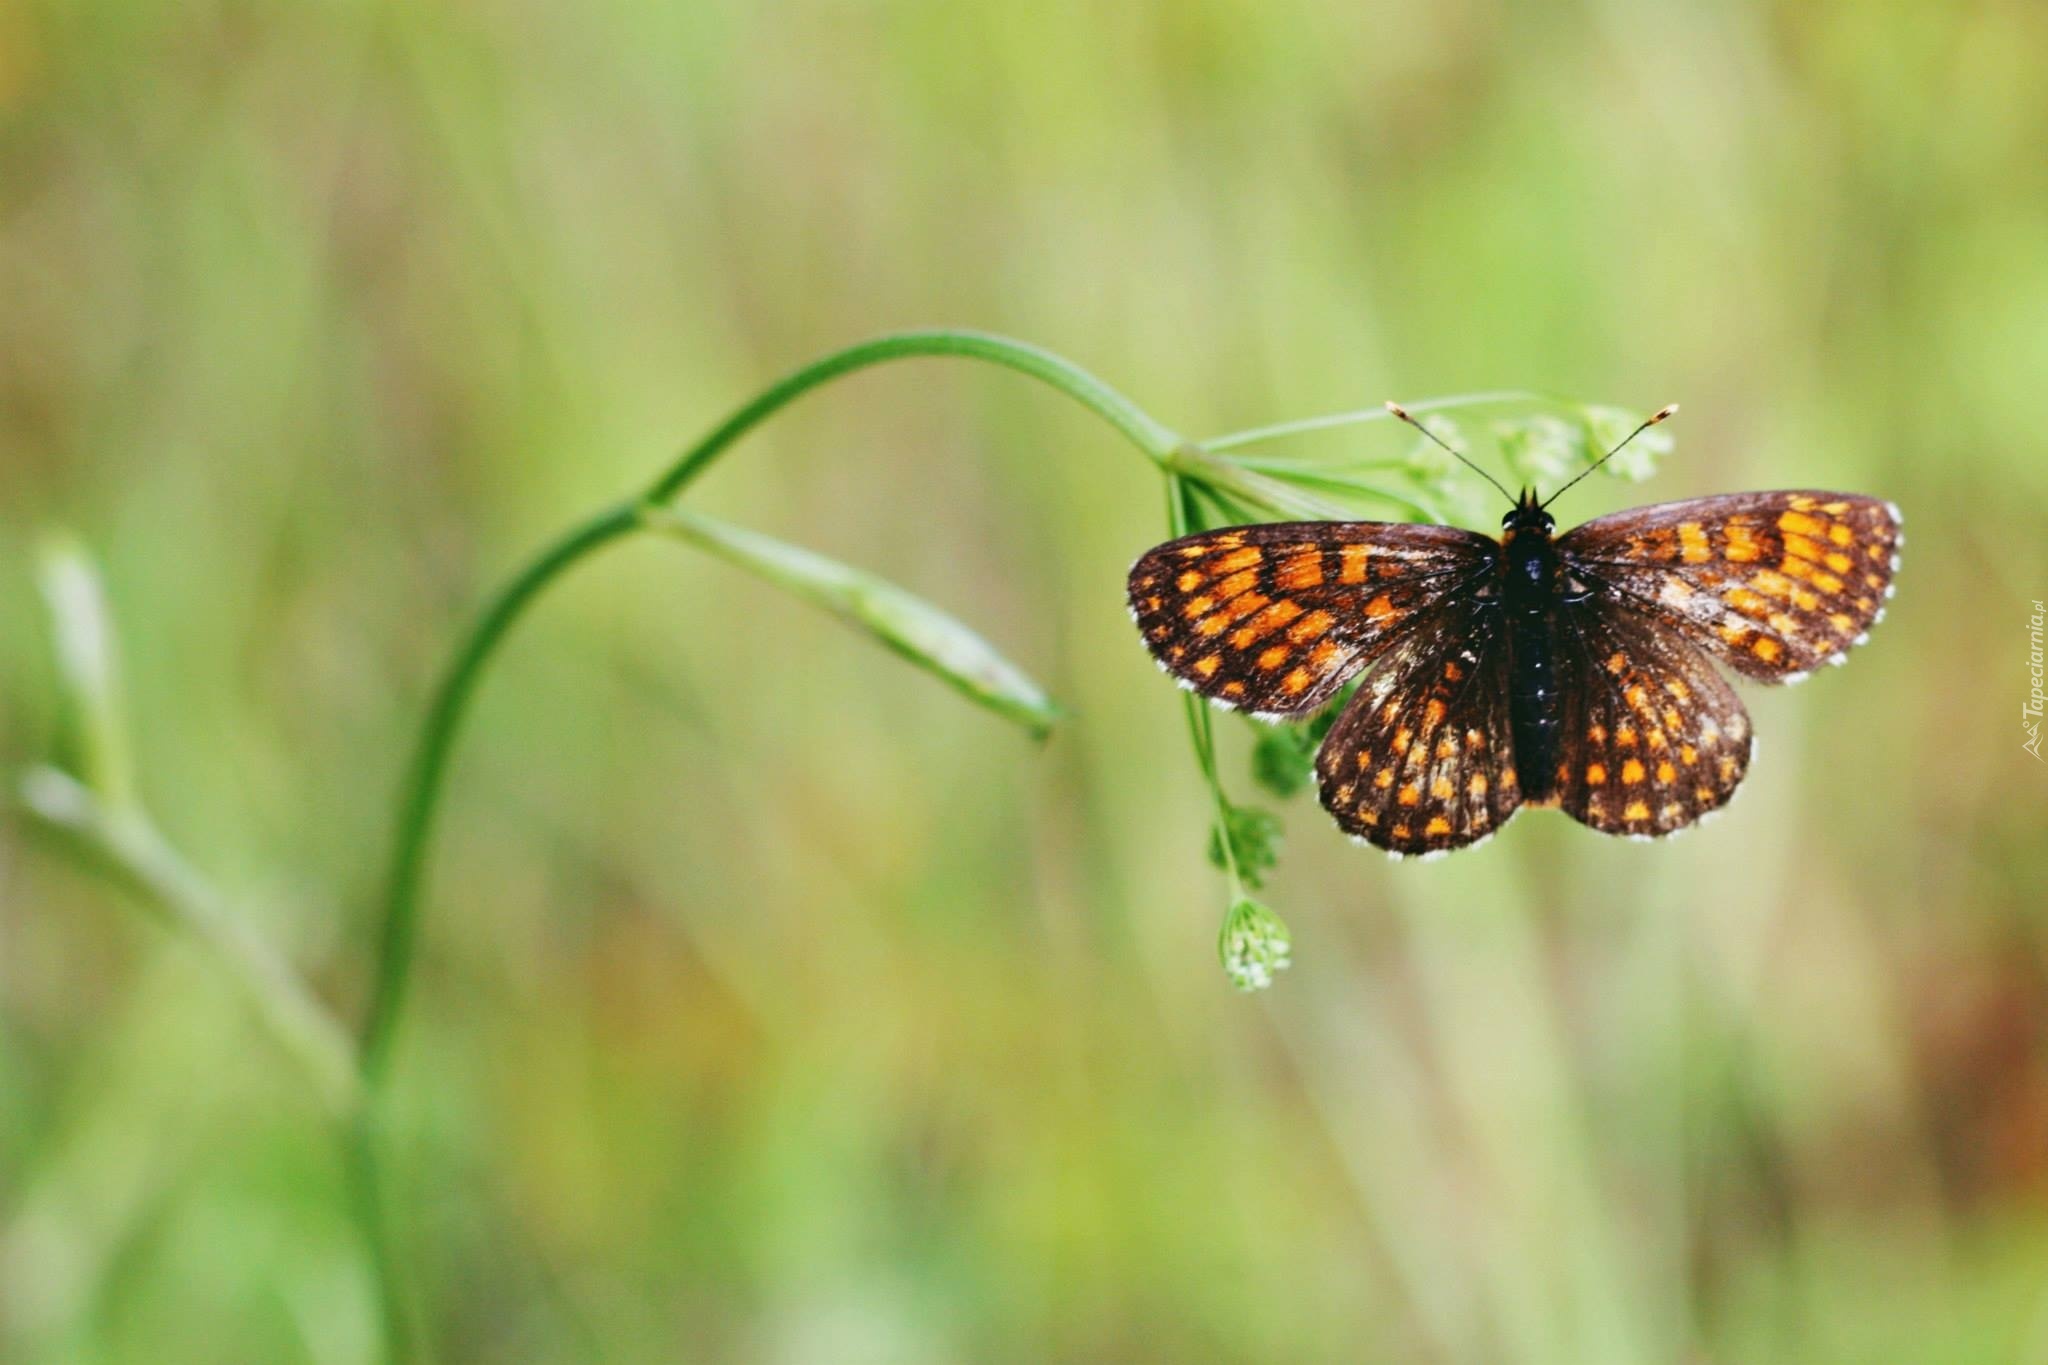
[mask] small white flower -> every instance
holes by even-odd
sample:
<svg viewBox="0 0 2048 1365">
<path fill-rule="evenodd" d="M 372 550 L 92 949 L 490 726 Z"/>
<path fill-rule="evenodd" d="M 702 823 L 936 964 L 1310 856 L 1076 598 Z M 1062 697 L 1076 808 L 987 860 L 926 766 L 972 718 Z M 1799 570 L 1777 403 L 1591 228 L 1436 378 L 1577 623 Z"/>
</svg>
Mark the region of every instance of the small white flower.
<svg viewBox="0 0 2048 1365">
<path fill-rule="evenodd" d="M 1285 924 L 1269 909 L 1248 897 L 1240 897 L 1229 909 L 1219 939 L 1219 954 L 1226 974 L 1237 989 L 1247 992 L 1265 989 L 1271 985 L 1275 973 L 1288 967 L 1291 960 L 1291 935 Z"/>
</svg>

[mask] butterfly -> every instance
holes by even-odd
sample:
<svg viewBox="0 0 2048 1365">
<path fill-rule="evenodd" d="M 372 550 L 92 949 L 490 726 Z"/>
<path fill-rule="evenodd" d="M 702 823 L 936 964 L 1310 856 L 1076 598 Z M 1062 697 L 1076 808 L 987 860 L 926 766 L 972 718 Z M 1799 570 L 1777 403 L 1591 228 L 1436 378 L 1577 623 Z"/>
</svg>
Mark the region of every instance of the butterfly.
<svg viewBox="0 0 2048 1365">
<path fill-rule="evenodd" d="M 1590 520 L 1558 537 L 1546 504 L 1526 488 L 1503 519 L 1500 539 L 1445 525 L 1316 521 L 1237 526 L 1185 536 L 1148 550 L 1129 571 L 1129 605 L 1147 646 L 1165 671 L 1207 700 L 1270 720 L 1309 718 L 1361 673 L 1364 678 L 1325 736 L 1315 762 L 1321 801 L 1345 833 L 1397 856 L 1436 856 L 1486 840 L 1523 807 L 1555 807 L 1599 832 L 1648 839 L 1683 830 L 1727 804 L 1749 768 L 1755 741 L 1744 706 L 1714 664 L 1762 684 L 1796 683 L 1821 664 L 1841 664 L 1885 612 L 1903 541 L 1897 505 L 1868 496 L 1821 491 L 1747 492 L 1646 506 Z M 1639 426 L 1634 436 L 1672 414 L 1674 405 Z"/>
</svg>

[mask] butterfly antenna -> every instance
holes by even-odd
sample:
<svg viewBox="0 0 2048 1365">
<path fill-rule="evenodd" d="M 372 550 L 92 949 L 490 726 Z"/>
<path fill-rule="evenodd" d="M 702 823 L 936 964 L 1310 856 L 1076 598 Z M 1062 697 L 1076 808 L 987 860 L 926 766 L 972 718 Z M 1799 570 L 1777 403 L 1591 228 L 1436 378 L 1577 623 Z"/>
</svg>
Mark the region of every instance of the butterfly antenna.
<svg viewBox="0 0 2048 1365">
<path fill-rule="evenodd" d="M 1516 498 L 1485 470 L 1439 438 L 1398 403 L 1388 399 L 1385 404 L 1386 409 L 1394 416 L 1413 427 L 1434 443 L 1477 473 L 1506 497 L 1511 504 L 1516 502 Z"/>
<path fill-rule="evenodd" d="M 1679 404 L 1673 403 L 1663 407 L 1642 423 L 1624 439 L 1586 469 L 1555 491 L 1540 505 L 1545 508 L 1565 491 L 1598 468 L 1628 445 L 1645 431 L 1678 413 Z"/>
</svg>

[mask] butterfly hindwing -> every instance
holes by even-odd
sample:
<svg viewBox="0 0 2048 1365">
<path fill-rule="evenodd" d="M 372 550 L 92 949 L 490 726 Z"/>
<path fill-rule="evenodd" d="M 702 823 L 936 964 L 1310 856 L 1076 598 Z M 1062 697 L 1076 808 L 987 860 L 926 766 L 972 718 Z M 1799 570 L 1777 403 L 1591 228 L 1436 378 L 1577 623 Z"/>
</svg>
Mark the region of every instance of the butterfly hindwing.
<svg viewBox="0 0 2048 1365">
<path fill-rule="evenodd" d="M 1574 818 L 1603 833 L 1654 838 L 1681 830 L 1728 802 L 1747 770 L 1753 743 L 1749 720 L 1739 698 L 1692 640 L 1662 620 L 1628 605 L 1595 598 L 1556 609 L 1562 732 L 1553 794 L 1558 805 Z"/>
<path fill-rule="evenodd" d="M 1392 642 L 1375 662 L 1318 751 L 1317 768 L 1321 800 L 1345 832 L 1397 855 L 1432 855 L 1463 847 L 1489 836 L 1512 816 L 1520 802 L 1511 733 L 1507 651 L 1499 614 L 1470 596 L 1443 605 Z"/>
<path fill-rule="evenodd" d="M 1652 612 L 1678 625 L 1716 657 L 1743 675 L 1764 682 L 1794 682 L 1822 663 L 1840 663 L 1883 613 L 1903 540 L 1896 506 L 1864 496 L 1812 490 L 1727 495 L 1648 506 L 1595 519 L 1572 530 L 1556 542 L 1560 556 L 1598 595 Z"/>
<path fill-rule="evenodd" d="M 1426 611 L 1490 566 L 1497 546 L 1487 537 L 1450 527 L 1381 523 L 1304 522 L 1243 526 L 1186 536 L 1151 549 L 1134 564 L 1128 579 L 1129 604 L 1147 645 L 1164 669 L 1206 698 L 1263 715 L 1300 717 L 1317 709 L 1391 640 Z"/>
</svg>

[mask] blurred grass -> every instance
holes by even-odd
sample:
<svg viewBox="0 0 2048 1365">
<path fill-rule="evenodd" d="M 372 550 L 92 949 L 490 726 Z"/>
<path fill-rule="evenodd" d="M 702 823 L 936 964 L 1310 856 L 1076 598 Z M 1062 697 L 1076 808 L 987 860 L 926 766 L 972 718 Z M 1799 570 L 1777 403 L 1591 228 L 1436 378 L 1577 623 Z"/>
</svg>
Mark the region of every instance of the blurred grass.
<svg viewBox="0 0 2048 1365">
<path fill-rule="evenodd" d="M 360 1006 L 372 896 L 409 729 L 455 629 L 514 560 L 790 365 L 868 333 L 932 321 L 995 328 L 1065 352 L 1193 434 L 1410 396 L 1508 385 L 1685 409 L 1677 456 L 1650 485 L 1582 484 L 1566 521 L 1642 499 L 1797 484 L 1880 491 L 1906 507 L 1910 545 L 1892 616 L 1848 670 L 1751 701 L 1761 759 L 1728 818 L 1667 848 L 1608 843 L 1538 814 L 1480 852 L 1421 869 L 1361 856 L 1301 801 L 1272 900 L 1294 927 L 1296 964 L 1270 998 L 1248 1004 L 1214 970 L 1217 891 L 1179 710 L 1122 615 L 1121 570 L 1162 532 L 1156 479 L 1106 429 L 1014 376 L 933 362 L 858 377 L 784 415 L 703 488 L 704 507 L 932 595 L 1076 711 L 1044 751 L 761 585 L 651 549 L 628 548 L 569 582 L 509 648 L 460 754 L 400 1087 L 424 1287 L 450 1360 L 2048 1360 L 2043 774 L 2017 747 L 2028 601 L 2048 590 L 2036 395 L 2048 363 L 2046 12 L 2034 4 L 1133 5 L 320 3 L 27 0 L 0 14 L 0 582 L 0 759 L 44 758 L 55 704 L 30 588 L 35 537 L 72 525 L 105 560 L 129 666 L 139 781 L 168 831 L 346 1011 Z M 17 830 L 0 843 L 0 1354 L 26 1361 L 363 1360 L 367 1299 L 319 1109 L 205 967 Z M 1302 447 L 1340 451 L 1397 437 L 1337 432 Z M 1240 790 L 1247 743 L 1221 727 Z"/>
</svg>

